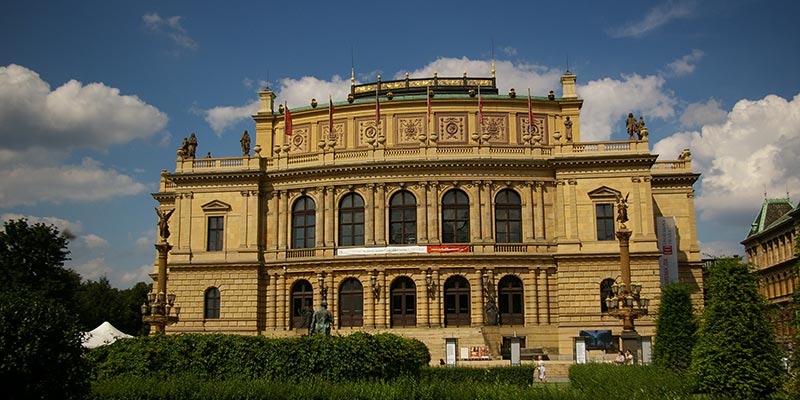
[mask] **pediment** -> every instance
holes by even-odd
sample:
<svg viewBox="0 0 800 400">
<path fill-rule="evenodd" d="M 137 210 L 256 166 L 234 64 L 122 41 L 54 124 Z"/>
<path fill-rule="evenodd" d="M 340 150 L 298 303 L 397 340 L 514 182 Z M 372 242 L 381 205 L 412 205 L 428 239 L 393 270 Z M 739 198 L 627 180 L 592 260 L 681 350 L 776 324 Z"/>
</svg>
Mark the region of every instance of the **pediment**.
<svg viewBox="0 0 800 400">
<path fill-rule="evenodd" d="M 213 212 L 230 211 L 232 206 L 224 202 L 218 200 L 214 200 L 201 206 L 202 210 L 206 212 Z"/>
<path fill-rule="evenodd" d="M 588 192 L 588 196 L 593 199 L 600 200 L 616 200 L 618 196 L 621 196 L 621 192 L 607 186 L 603 186 Z"/>
</svg>

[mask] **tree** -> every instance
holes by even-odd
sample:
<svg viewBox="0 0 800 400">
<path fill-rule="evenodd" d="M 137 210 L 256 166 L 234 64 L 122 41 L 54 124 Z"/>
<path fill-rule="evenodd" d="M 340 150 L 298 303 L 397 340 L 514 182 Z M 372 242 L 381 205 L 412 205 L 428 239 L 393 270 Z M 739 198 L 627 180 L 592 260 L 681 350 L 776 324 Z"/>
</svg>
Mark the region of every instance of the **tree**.
<svg viewBox="0 0 800 400">
<path fill-rule="evenodd" d="M 75 272 L 64 267 L 64 263 L 68 258 L 68 234 L 62 234 L 55 226 L 38 223 L 30 226 L 25 218 L 17 220 L 9 220 L 4 223 L 4 231 L 0 231 L 0 277 L 4 284 L 0 286 L 0 290 L 25 291 L 34 296 L 50 299 L 65 306 L 70 311 L 74 310 L 75 296 L 80 286 L 80 276 Z"/>
<path fill-rule="evenodd" d="M 81 328 L 88 331 L 107 321 L 123 332 L 135 335 L 147 334 L 149 329 L 142 331 L 142 324 L 141 305 L 145 302 L 147 294 L 150 290 L 150 285 L 140 282 L 129 289 L 121 290 L 112 287 L 107 277 L 101 277 L 97 282 L 88 280 L 81 284 L 77 299 Z"/>
<path fill-rule="evenodd" d="M 779 389 L 783 371 L 780 362 L 780 353 L 770 324 L 765 314 L 766 301 L 758 292 L 758 277 L 750 272 L 751 267 L 737 259 L 718 259 L 709 269 L 709 274 L 706 284 L 708 298 L 698 334 L 698 341 L 692 353 L 690 375 L 697 391 L 732 398 L 765 398 Z"/>
<path fill-rule="evenodd" d="M 800 397 L 800 353 L 795 349 L 787 355 L 789 358 L 789 369 L 792 373 L 791 378 L 787 385 L 788 392 Z M 794 288 L 793 296 L 792 300 L 793 304 L 794 316 L 792 322 L 796 328 L 800 328 L 800 286 Z M 800 345 L 800 329 L 795 329 L 794 336 L 792 341 L 794 346 Z M 796 261 L 794 267 L 794 272 L 795 276 L 800 275 L 800 261 Z M 795 244 L 795 255 L 800 257 L 800 239 Z M 796 225 L 795 231 L 800 233 L 800 225 Z"/>
<path fill-rule="evenodd" d="M 656 339 L 653 349 L 653 364 L 683 374 L 688 370 L 691 363 L 691 352 L 695 344 L 695 336 L 698 326 L 697 319 L 694 314 L 691 296 L 691 289 L 687 284 L 674 283 L 666 286 L 662 289 L 660 309 L 656 319 Z"/>
<path fill-rule="evenodd" d="M 30 296 L 28 292 L 0 291 L 0 382 L 4 382 L 3 389 L 4 397 L 12 399 L 61 399 L 82 398 L 88 393 L 90 374 L 90 370 L 86 361 L 83 357 L 82 338 L 75 316 L 63 306 L 45 298 Z"/>
</svg>

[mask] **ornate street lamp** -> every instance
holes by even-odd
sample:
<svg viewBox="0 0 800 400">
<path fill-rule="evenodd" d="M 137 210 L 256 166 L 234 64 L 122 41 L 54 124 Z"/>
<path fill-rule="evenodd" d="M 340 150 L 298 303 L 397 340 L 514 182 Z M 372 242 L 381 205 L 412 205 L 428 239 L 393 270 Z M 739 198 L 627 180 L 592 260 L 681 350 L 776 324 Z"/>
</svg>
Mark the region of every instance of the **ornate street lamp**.
<svg viewBox="0 0 800 400">
<path fill-rule="evenodd" d="M 620 261 L 622 282 L 615 282 L 612 286 L 613 296 L 609 296 L 605 300 L 608 310 L 608 314 L 622 320 L 623 326 L 621 336 L 624 348 L 638 355 L 639 345 L 639 336 L 635 329 L 634 321 L 638 318 L 648 315 L 649 299 L 641 296 L 642 284 L 631 282 L 631 276 L 629 250 L 629 240 L 632 233 L 624 224 L 628 221 L 627 206 L 627 197 L 617 196 L 617 221 L 620 222 L 620 227 L 616 234 L 620 244 Z"/>
</svg>

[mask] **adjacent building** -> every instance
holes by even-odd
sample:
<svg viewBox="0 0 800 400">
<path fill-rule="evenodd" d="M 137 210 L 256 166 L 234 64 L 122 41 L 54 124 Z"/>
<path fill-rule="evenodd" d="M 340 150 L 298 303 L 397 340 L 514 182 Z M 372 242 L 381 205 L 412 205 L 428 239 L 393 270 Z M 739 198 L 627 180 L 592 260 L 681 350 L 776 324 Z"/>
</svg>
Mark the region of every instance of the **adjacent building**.
<svg viewBox="0 0 800 400">
<path fill-rule="evenodd" d="M 745 240 L 741 242 L 744 246 L 748 261 L 756 266 L 756 271 L 760 278 L 760 290 L 770 304 L 770 317 L 779 343 L 788 346 L 795 335 L 797 329 L 793 322 L 795 311 L 792 299 L 798 280 L 796 268 L 798 262 L 797 247 L 797 227 L 800 222 L 800 208 L 794 206 L 788 197 L 781 199 L 765 199 L 760 211 L 753 222 Z"/>
<path fill-rule="evenodd" d="M 661 159 L 650 151 L 646 128 L 641 120 L 615 141 L 582 142 L 580 109 L 584 103 L 575 92 L 576 76 L 568 72 L 561 77 L 561 95 L 531 96 L 498 92 L 494 72 L 490 78 L 437 77 L 353 84 L 346 100 L 300 107 L 275 104 L 275 95 L 268 89 L 261 92 L 251 153 L 249 135 L 242 138 L 242 154 L 212 158 L 194 158 L 195 149 L 181 148 L 174 170 L 162 172 L 159 192 L 153 195 L 162 211 L 175 210 L 169 221 L 171 251 L 168 260 L 168 287 L 182 307 L 179 323 L 167 327 L 168 332 L 220 332 L 273 336 L 305 335 L 309 313 L 326 301 L 335 318 L 332 334 L 387 331 L 418 338 L 427 344 L 435 361 L 444 355 L 446 337 L 458 340 L 459 358 L 499 357 L 511 336 L 521 337 L 526 348 L 568 361 L 574 356 L 575 339 L 583 331 L 606 331 L 618 336 L 622 323 L 606 314 L 606 299 L 620 275 L 619 242 L 615 239 L 617 198 L 628 197 L 631 278 L 642 285 L 642 296 L 653 299 L 649 309 L 657 311 L 661 283 L 656 218 L 669 216 L 675 223 L 675 242 L 669 250 L 677 254 L 677 279 L 702 288 L 702 266 L 696 234 L 693 185 L 700 175 L 693 172 L 688 151 L 674 159 Z M 637 321 L 637 330 L 644 336 L 653 335 L 654 321 L 648 317 Z"/>
</svg>

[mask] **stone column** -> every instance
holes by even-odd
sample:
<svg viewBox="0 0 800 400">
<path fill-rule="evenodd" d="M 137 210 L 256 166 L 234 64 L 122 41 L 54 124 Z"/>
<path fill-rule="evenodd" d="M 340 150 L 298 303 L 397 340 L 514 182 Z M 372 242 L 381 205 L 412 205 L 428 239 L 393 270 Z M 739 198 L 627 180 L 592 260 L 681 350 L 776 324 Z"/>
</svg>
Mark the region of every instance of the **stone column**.
<svg viewBox="0 0 800 400">
<path fill-rule="evenodd" d="M 277 293 L 278 301 L 276 304 L 280 310 L 276 318 L 277 322 L 277 326 L 279 329 L 288 330 L 287 318 L 288 308 L 288 304 L 290 300 L 288 297 L 286 287 L 286 280 L 285 272 L 279 275 Z"/>
<path fill-rule="evenodd" d="M 434 244 L 441 244 L 439 224 L 439 214 L 440 216 L 439 207 L 439 184 L 436 180 L 430 183 L 429 200 L 429 204 L 431 209 L 429 215 L 429 243 Z"/>
<path fill-rule="evenodd" d="M 578 239 L 578 225 L 577 198 L 576 191 L 577 181 L 573 179 L 569 179 L 567 183 L 568 183 L 569 205 L 568 211 L 569 215 L 569 224 L 567 229 L 568 233 L 568 238 L 573 239 Z"/>
<path fill-rule="evenodd" d="M 192 220 L 192 207 L 193 193 L 189 192 L 183 195 L 184 200 L 183 205 L 182 216 L 183 220 L 181 224 L 184 229 L 181 229 L 181 241 L 183 248 L 183 250 L 187 250 L 191 251 L 191 242 Z"/>
<path fill-rule="evenodd" d="M 493 212 L 493 199 L 492 190 L 493 184 L 491 180 L 482 182 L 480 193 L 481 193 L 481 202 L 480 200 L 481 213 L 482 237 L 484 241 L 494 242 L 494 220 L 492 210 Z"/>
<path fill-rule="evenodd" d="M 428 182 L 423 181 L 419 182 L 420 192 L 421 194 L 417 197 L 421 200 L 417 204 L 417 221 L 418 223 L 417 230 L 419 237 L 417 241 L 420 244 L 427 244 L 429 240 L 429 232 L 430 226 L 429 222 L 431 218 L 428 199 Z"/>
<path fill-rule="evenodd" d="M 526 206 L 522 208 L 522 218 L 524 222 L 523 230 L 525 234 L 524 240 L 527 244 L 533 241 L 535 237 L 535 229 L 537 224 L 533 221 L 537 220 L 536 206 L 535 185 L 534 181 L 531 181 L 524 184 L 527 189 L 529 200 Z"/>
<path fill-rule="evenodd" d="M 375 196 L 374 183 L 369 183 L 365 185 L 367 196 L 365 208 L 365 236 L 364 240 L 366 245 L 375 245 L 374 219 L 375 205 Z"/>
<path fill-rule="evenodd" d="M 249 228 L 248 224 L 249 220 L 248 218 L 249 212 L 249 200 L 251 196 L 249 191 L 241 191 L 240 193 L 242 197 L 241 206 L 240 220 L 241 222 L 240 227 L 241 231 L 240 236 L 240 241 L 239 248 L 247 248 L 248 234 Z"/>
<path fill-rule="evenodd" d="M 557 229 L 556 236 L 559 240 L 567 238 L 566 234 L 567 224 L 566 217 L 567 215 L 566 210 L 567 206 L 566 195 L 566 181 L 562 179 L 556 180 L 556 196 L 555 209 L 556 213 L 555 217 L 557 224 Z"/>
<path fill-rule="evenodd" d="M 317 196 L 313 199 L 315 204 L 315 237 L 314 246 L 319 249 L 319 248 L 323 247 L 323 241 L 325 236 L 324 231 L 327 222 L 325 219 L 327 214 L 323 206 L 324 200 L 323 195 L 325 194 L 321 191 L 316 192 Z"/>
<path fill-rule="evenodd" d="M 278 283 L 279 277 L 277 273 L 270 276 L 267 294 L 267 298 L 271 298 L 271 304 L 267 308 L 269 311 L 267 315 L 267 328 L 275 330 L 277 326 L 278 298 L 279 300 L 278 294 L 279 290 Z"/>
<path fill-rule="evenodd" d="M 333 248 L 335 245 L 335 237 L 334 233 L 335 219 L 334 204 L 336 193 L 335 189 L 332 185 L 326 188 L 325 203 L 325 214 L 327 219 L 325 222 L 325 246 Z"/>
<path fill-rule="evenodd" d="M 633 227 L 632 227 L 637 234 L 634 236 L 640 237 L 643 235 L 642 228 L 643 218 L 641 210 L 641 198 L 640 194 L 641 186 L 641 177 L 632 177 L 631 180 L 633 188 L 631 195 L 632 195 L 632 200 L 633 208 L 632 213 L 634 216 Z"/>
<path fill-rule="evenodd" d="M 482 222 L 481 219 L 480 190 L 479 192 L 481 181 L 473 181 L 472 184 L 466 185 L 465 189 L 469 200 L 470 208 L 469 206 L 470 224 L 470 242 L 481 242 L 483 239 L 481 229 Z"/>
<path fill-rule="evenodd" d="M 375 218 L 375 238 L 376 244 L 383 246 L 387 245 L 386 236 L 386 229 L 385 225 L 386 219 L 386 215 L 385 211 L 386 207 L 385 184 L 383 183 L 377 183 L 377 194 L 375 202 L 377 206 L 377 210 Z"/>
<path fill-rule="evenodd" d="M 278 225 L 278 245 L 277 247 L 279 251 L 288 249 L 287 235 L 291 227 L 287 225 L 291 219 L 288 208 L 288 203 L 289 193 L 285 190 L 276 192 L 279 198 Z"/>
<path fill-rule="evenodd" d="M 642 186 L 642 198 L 643 198 L 641 211 L 642 217 L 641 229 L 644 236 L 650 236 L 655 234 L 654 219 L 652 190 L 651 185 L 652 177 L 646 176 L 642 178 L 644 183 Z"/>
<path fill-rule="evenodd" d="M 267 227 L 266 231 L 267 241 L 267 248 L 271 250 L 278 250 L 278 234 L 279 230 L 278 215 L 279 196 L 277 191 L 273 191 L 268 194 L 267 221 L 266 225 Z"/>
<path fill-rule="evenodd" d="M 539 197 L 538 195 L 539 200 L 537 204 L 536 209 L 538 212 L 538 218 L 535 222 L 536 234 L 536 239 L 545 240 L 547 235 L 546 232 L 546 225 L 545 202 L 545 197 L 546 185 L 542 182 L 536 182 L 536 190 L 538 191 Z"/>
<path fill-rule="evenodd" d="M 171 227 L 173 230 L 174 243 L 173 244 L 174 248 L 178 250 L 182 249 L 181 240 L 181 228 L 182 222 L 181 218 L 182 210 L 183 194 L 177 192 L 175 199 L 175 209 L 173 221 L 175 222 Z"/>
</svg>

